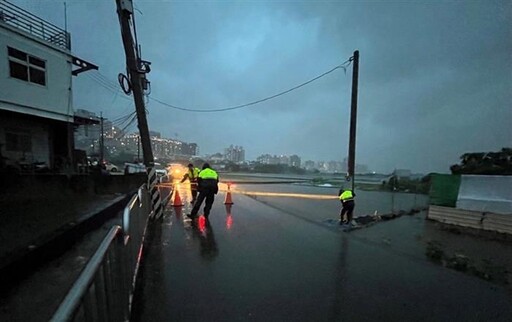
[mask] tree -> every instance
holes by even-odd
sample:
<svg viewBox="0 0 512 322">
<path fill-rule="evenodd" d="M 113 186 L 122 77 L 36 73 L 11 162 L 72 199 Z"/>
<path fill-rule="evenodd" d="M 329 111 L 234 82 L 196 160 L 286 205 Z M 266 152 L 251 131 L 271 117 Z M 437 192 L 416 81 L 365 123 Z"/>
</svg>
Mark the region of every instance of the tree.
<svg viewBox="0 0 512 322">
<path fill-rule="evenodd" d="M 460 158 L 461 160 L 459 164 L 455 164 L 450 167 L 452 174 L 470 174 L 493 175 L 512 175 L 512 148 L 503 148 L 498 152 L 489 152 L 465 153 Z"/>
</svg>

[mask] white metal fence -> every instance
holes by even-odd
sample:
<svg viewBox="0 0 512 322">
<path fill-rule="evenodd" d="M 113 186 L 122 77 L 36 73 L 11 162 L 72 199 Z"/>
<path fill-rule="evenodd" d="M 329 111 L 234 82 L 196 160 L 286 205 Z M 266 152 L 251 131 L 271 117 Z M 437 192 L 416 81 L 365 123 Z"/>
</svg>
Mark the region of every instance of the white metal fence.
<svg viewBox="0 0 512 322">
<path fill-rule="evenodd" d="M 50 321 L 128 321 L 130 315 L 132 298 L 143 246 L 148 219 L 152 210 L 149 193 L 147 186 L 143 184 L 124 209 L 122 227 L 118 226 L 112 227 L 93 256 L 88 263 Z"/>
</svg>

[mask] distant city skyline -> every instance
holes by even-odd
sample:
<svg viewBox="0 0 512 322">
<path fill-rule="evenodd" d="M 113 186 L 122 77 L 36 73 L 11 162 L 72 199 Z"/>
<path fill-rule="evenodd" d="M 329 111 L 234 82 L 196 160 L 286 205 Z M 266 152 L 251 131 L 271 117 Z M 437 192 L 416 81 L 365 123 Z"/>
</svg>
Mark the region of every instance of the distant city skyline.
<svg viewBox="0 0 512 322">
<path fill-rule="evenodd" d="M 247 150 L 244 146 L 231 143 L 224 145 L 224 148 L 213 153 L 203 153 L 203 155 L 213 155 L 219 153 L 227 156 L 227 160 L 236 160 L 235 162 L 242 160 L 254 161 L 263 155 L 278 156 L 287 156 L 285 157 L 297 156 L 302 160 L 306 159 L 295 153 L 288 154 L 284 153 L 273 153 L 265 152 L 253 157 L 246 157 Z M 107 135 L 107 137 L 112 138 L 116 136 L 122 136 L 131 137 L 139 133 L 135 130 L 129 132 L 123 133 L 120 127 L 113 125 L 113 121 L 108 119 L 107 117 L 104 117 L 104 130 Z M 158 131 L 150 128 L 149 133 L 151 137 L 155 137 L 161 139 L 166 139 L 173 140 L 185 143 L 189 143 L 197 144 L 198 148 L 201 149 L 201 145 L 195 142 L 192 142 L 184 138 L 178 139 L 179 134 L 168 131 Z M 95 113 L 95 112 L 84 109 L 76 109 L 75 114 L 80 116 L 97 120 L 99 123 L 100 116 Z M 346 163 L 345 158 L 344 161 L 338 160 L 307 159 L 316 162 L 335 162 Z M 93 125 L 92 128 L 94 128 L 98 137 L 99 135 L 99 125 Z M 82 128 L 78 133 L 83 135 L 84 129 Z M 169 136 L 161 133 L 170 133 Z M 256 155 L 253 153 L 249 155 Z M 229 154 L 233 154 L 230 157 Z"/>
</svg>

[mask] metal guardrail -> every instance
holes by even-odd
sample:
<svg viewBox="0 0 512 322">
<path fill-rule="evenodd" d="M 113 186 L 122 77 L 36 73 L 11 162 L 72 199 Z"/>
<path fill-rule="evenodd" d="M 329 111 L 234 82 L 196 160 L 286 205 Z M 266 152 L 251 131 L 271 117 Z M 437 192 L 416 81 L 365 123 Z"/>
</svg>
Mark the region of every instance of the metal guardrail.
<svg viewBox="0 0 512 322">
<path fill-rule="evenodd" d="M 95 253 L 91 258 L 50 321 L 128 321 L 131 310 L 131 303 L 142 252 L 147 224 L 151 209 L 149 192 L 144 184 L 132 198 L 124 210 L 122 223 L 122 227 L 115 225 L 108 233 Z"/>
<path fill-rule="evenodd" d="M 21 30 L 46 41 L 65 49 L 71 49 L 71 41 L 70 34 L 66 31 L 40 18 L 5 0 L 0 0 L 0 23 L 4 23 Z"/>
</svg>

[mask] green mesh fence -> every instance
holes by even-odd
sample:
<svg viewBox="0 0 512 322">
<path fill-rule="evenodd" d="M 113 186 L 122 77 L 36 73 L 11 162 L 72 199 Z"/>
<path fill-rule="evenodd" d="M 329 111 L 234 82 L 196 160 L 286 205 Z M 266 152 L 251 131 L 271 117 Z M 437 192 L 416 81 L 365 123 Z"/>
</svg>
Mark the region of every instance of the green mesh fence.
<svg viewBox="0 0 512 322">
<path fill-rule="evenodd" d="M 461 179 L 460 175 L 433 174 L 432 177 L 430 192 L 430 204 L 434 205 L 450 207 L 455 207 L 457 201 Z"/>
</svg>

